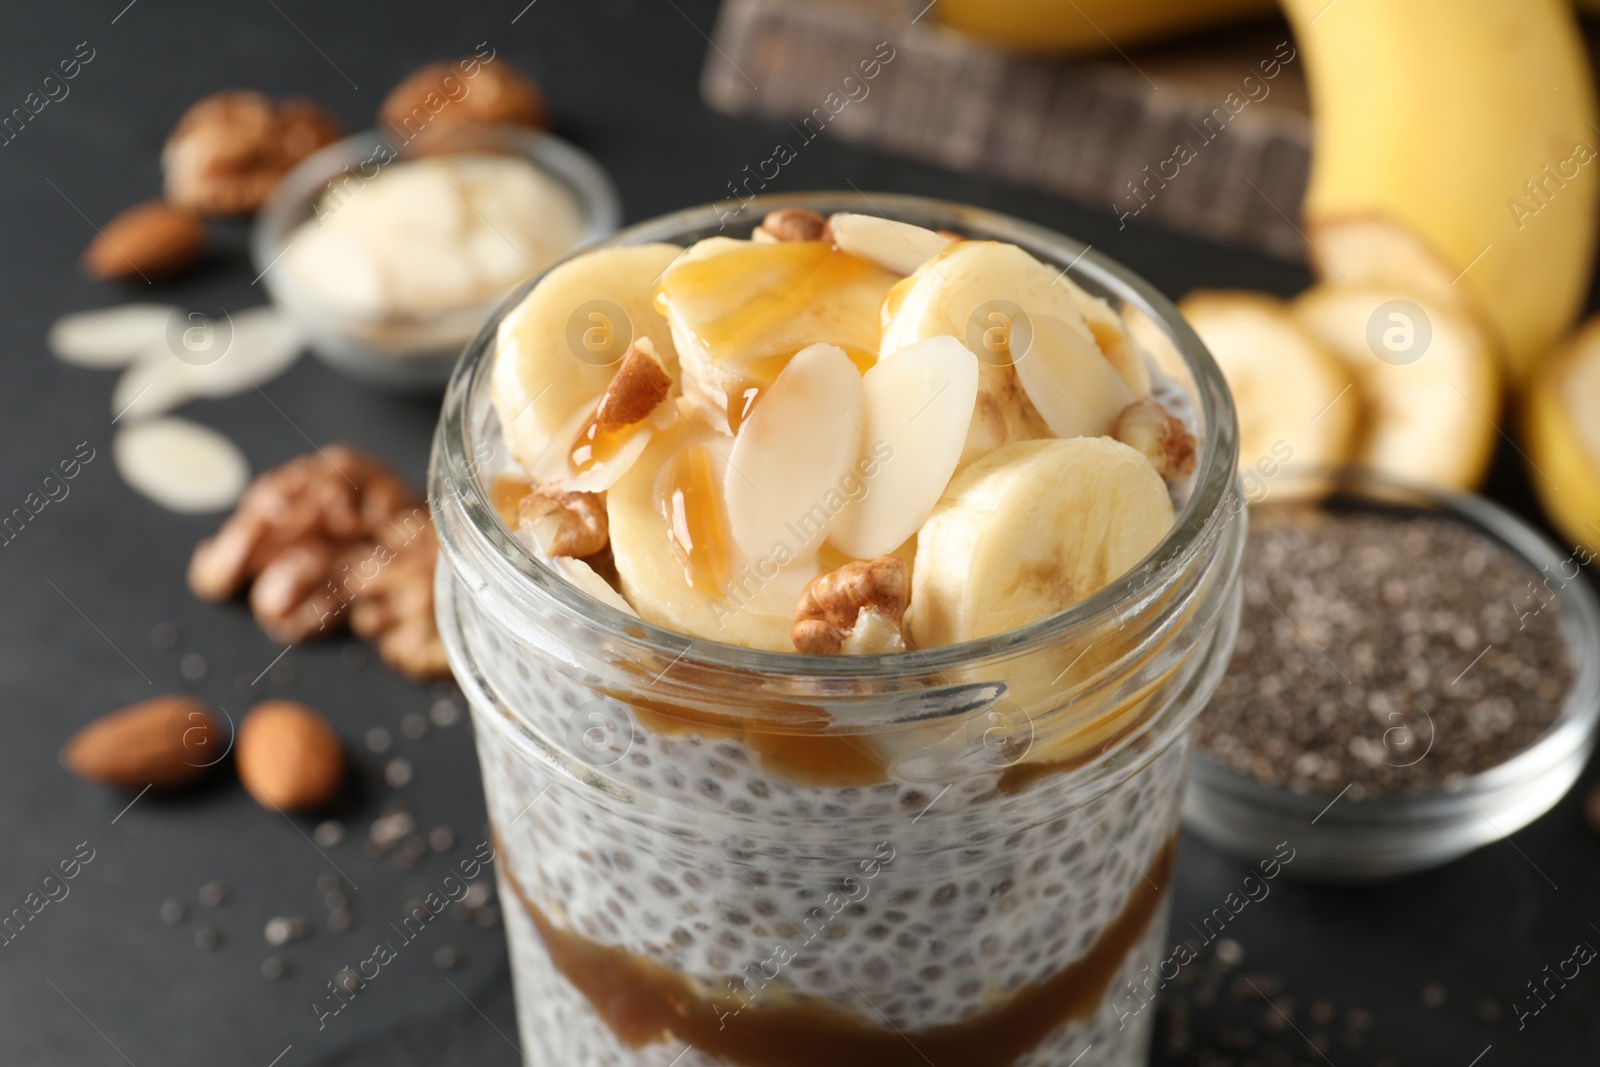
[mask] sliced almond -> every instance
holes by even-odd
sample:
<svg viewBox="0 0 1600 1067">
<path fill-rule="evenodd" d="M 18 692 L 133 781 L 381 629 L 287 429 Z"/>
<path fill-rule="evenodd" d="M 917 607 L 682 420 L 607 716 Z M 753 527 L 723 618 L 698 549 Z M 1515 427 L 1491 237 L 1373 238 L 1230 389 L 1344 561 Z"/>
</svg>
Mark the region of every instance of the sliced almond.
<svg viewBox="0 0 1600 1067">
<path fill-rule="evenodd" d="M 147 303 L 130 303 L 107 308 L 65 315 L 52 324 L 46 343 L 55 357 L 68 364 L 85 368 L 106 369 L 123 366 L 132 360 L 143 350 L 162 338 L 172 317 L 179 309 L 170 305 Z"/>
<path fill-rule="evenodd" d="M 979 364 L 976 356 L 952 336 L 940 336 L 909 345 L 882 359 L 863 376 L 865 426 L 862 453 L 855 472 L 859 477 L 859 491 L 847 494 L 847 502 L 830 528 L 828 542 L 850 556 L 867 560 L 887 554 L 911 537 L 935 507 L 961 457 L 964 436 L 950 430 L 970 423 L 978 392 Z"/>
<path fill-rule="evenodd" d="M 127 425 L 119 429 L 112 446 L 114 461 L 121 476 L 133 489 L 171 511 L 188 514 L 222 511 L 236 501 L 249 479 L 249 463 L 235 444 L 217 431 L 184 419 L 166 418 Z"/>
<path fill-rule="evenodd" d="M 185 364 L 192 379 L 192 388 L 198 396 L 215 398 L 245 392 L 282 374 L 298 360 L 306 344 L 305 333 L 291 318 L 273 306 L 264 305 L 231 314 L 231 337 L 225 351 L 211 363 Z"/>
<path fill-rule="evenodd" d="M 796 353 L 741 426 L 730 454 L 723 482 L 730 532 L 734 543 L 750 558 L 768 557 L 777 545 L 784 544 L 797 556 L 815 552 L 846 501 L 843 485 L 861 451 L 864 400 L 861 375 L 841 347 L 816 343 Z"/>
<path fill-rule="evenodd" d="M 836 246 L 842 250 L 869 260 L 887 269 L 903 275 L 910 275 L 937 256 L 953 241 L 952 237 L 912 224 L 880 217 L 853 213 L 839 213 L 829 217 L 827 225 Z"/>
<path fill-rule="evenodd" d="M 1125 381 L 1103 354 L 1083 320 L 1067 321 L 1046 314 L 1031 317 L 1032 340 L 1027 350 L 1013 358 L 1016 375 L 1028 397 L 1055 437 L 1110 436 L 1120 413 L 1134 398 Z"/>
</svg>

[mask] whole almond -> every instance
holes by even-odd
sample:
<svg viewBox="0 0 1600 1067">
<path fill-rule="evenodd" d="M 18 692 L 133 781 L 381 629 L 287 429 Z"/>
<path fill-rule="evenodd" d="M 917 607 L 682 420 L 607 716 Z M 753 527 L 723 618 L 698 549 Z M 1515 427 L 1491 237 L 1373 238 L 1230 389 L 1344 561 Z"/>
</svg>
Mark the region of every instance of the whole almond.
<svg viewBox="0 0 1600 1067">
<path fill-rule="evenodd" d="M 321 715 L 305 705 L 288 701 L 265 701 L 248 712 L 239 729 L 236 758 L 239 776 L 248 792 L 261 806 L 279 810 L 314 810 L 325 806 L 336 796 L 344 776 L 345 760 L 336 734 Z"/>
<path fill-rule="evenodd" d="M 193 213 L 161 201 L 150 201 L 124 211 L 101 229 L 84 254 L 81 267 L 88 276 L 98 280 L 154 279 L 179 273 L 197 261 L 205 247 L 205 231 L 200 221 Z"/>
<path fill-rule="evenodd" d="M 82 728 L 68 741 L 61 754 L 62 765 L 83 778 L 121 787 L 171 789 L 195 780 L 219 760 L 224 751 L 216 721 L 204 703 L 183 695 L 165 695 L 146 700 L 102 717 Z"/>
</svg>

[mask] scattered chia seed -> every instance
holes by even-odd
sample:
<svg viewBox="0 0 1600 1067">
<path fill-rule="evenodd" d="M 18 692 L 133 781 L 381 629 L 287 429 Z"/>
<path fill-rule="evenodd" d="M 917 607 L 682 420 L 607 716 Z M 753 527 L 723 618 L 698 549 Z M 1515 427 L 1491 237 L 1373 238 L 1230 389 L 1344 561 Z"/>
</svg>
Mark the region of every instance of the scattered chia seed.
<svg viewBox="0 0 1600 1067">
<path fill-rule="evenodd" d="M 1276 505 L 1253 514 L 1244 564 L 1245 585 L 1239 638 L 1228 673 L 1197 726 L 1198 743 L 1218 763 L 1266 784 L 1300 793 L 1337 794 L 1349 785 L 1351 797 L 1426 793 L 1499 764 L 1532 745 L 1557 718 L 1574 672 L 1559 627 L 1559 604 L 1537 593 L 1541 575 L 1506 549 L 1461 521 L 1425 516 L 1407 518 Z"/>
<path fill-rule="evenodd" d="M 319 823 L 314 829 L 312 837 L 314 842 L 318 847 L 325 848 L 333 847 L 341 843 L 345 835 L 345 828 L 341 822 L 329 819 Z"/>
<path fill-rule="evenodd" d="M 429 716 L 435 726 L 442 728 L 448 728 L 455 725 L 460 720 L 461 714 L 459 707 L 452 699 L 442 698 L 435 701 L 430 708 Z"/>
<path fill-rule="evenodd" d="M 411 782 L 414 776 L 414 769 L 410 761 L 403 758 L 396 758 L 391 760 L 385 765 L 383 775 L 386 784 L 392 788 L 398 789 L 403 788 Z"/>
<path fill-rule="evenodd" d="M 272 669 L 272 675 L 275 681 L 284 685 L 291 685 L 298 679 L 298 671 L 296 665 L 291 661 L 286 659 L 278 662 Z"/>
<path fill-rule="evenodd" d="M 330 912 L 327 917 L 328 928 L 335 933 L 347 932 L 355 923 L 355 917 L 351 911 L 344 909 L 339 909 Z"/>
<path fill-rule="evenodd" d="M 500 911 L 497 905 L 487 904 L 477 910 L 474 920 L 479 927 L 489 929 L 496 927 L 500 920 Z"/>
<path fill-rule="evenodd" d="M 428 844 L 436 852 L 447 852 L 454 846 L 454 834 L 448 827 L 440 825 L 434 828 L 428 834 Z"/>
<path fill-rule="evenodd" d="M 178 645 L 180 638 L 180 633 L 175 624 L 168 622 L 163 622 L 155 625 L 151 630 L 150 639 L 153 646 L 160 650 L 171 650 Z"/>
<path fill-rule="evenodd" d="M 365 737 L 365 742 L 368 749 L 374 753 L 380 754 L 388 751 L 392 746 L 392 734 L 384 727 L 375 727 L 368 730 Z"/>
<path fill-rule="evenodd" d="M 261 974 L 269 980 L 276 981 L 286 977 L 289 968 L 286 961 L 280 957 L 274 956 L 268 956 L 261 965 Z"/>
<path fill-rule="evenodd" d="M 335 888 L 324 893 L 324 907 L 330 911 L 337 911 L 347 909 L 349 905 L 348 896 L 341 889 Z"/>
<path fill-rule="evenodd" d="M 446 970 L 453 970 L 460 966 L 462 961 L 462 954 L 454 948 L 449 946 L 442 946 L 433 953 L 433 961 L 437 967 Z"/>
<path fill-rule="evenodd" d="M 429 728 L 428 719 L 425 715 L 418 713 L 409 713 L 400 720 L 400 733 L 409 740 L 417 740 L 423 738 L 428 732 Z"/>
<path fill-rule="evenodd" d="M 1498 1002 L 1492 999 L 1485 998 L 1476 1005 L 1475 1013 L 1480 1022 L 1490 1026 L 1498 1024 L 1503 1016 L 1502 1009 Z"/>
<path fill-rule="evenodd" d="M 264 928 L 264 938 L 270 946 L 279 947 L 290 942 L 305 937 L 309 932 L 309 926 L 303 918 L 277 916 L 268 920 Z"/>
<path fill-rule="evenodd" d="M 1230 938 L 1223 938 L 1217 942 L 1215 951 L 1218 962 L 1225 968 L 1232 968 L 1241 964 L 1245 957 L 1244 947 L 1237 940 Z"/>
<path fill-rule="evenodd" d="M 177 925 L 183 922 L 187 913 L 187 909 L 183 902 L 175 898 L 169 898 L 160 905 L 159 913 L 162 921 L 168 925 Z"/>
<path fill-rule="evenodd" d="M 204 951 L 211 951 L 217 949 L 221 943 L 221 934 L 216 928 L 207 926 L 197 929 L 195 935 L 195 944 Z"/>
<path fill-rule="evenodd" d="M 220 905 L 228 899 L 229 893 L 227 886 L 219 881 L 210 881 L 201 886 L 198 893 L 199 902 L 206 907 L 215 907 Z"/>
<path fill-rule="evenodd" d="M 419 835 L 413 834 L 406 837 L 395 852 L 392 861 L 398 866 L 404 869 L 409 869 L 422 859 L 428 852 L 427 842 Z"/>
<path fill-rule="evenodd" d="M 319 892 L 326 894 L 341 889 L 341 881 L 338 875 L 332 872 L 324 872 L 317 877 L 316 885 Z"/>
<path fill-rule="evenodd" d="M 1435 1009 L 1443 1006 L 1447 999 L 1447 989 L 1442 983 L 1432 982 L 1423 986 L 1419 992 L 1419 1001 L 1424 1008 Z"/>
<path fill-rule="evenodd" d="M 180 659 L 179 670 L 183 678 L 190 681 L 198 681 L 204 678 L 208 672 L 208 664 L 203 656 L 195 652 L 184 653 Z"/>
<path fill-rule="evenodd" d="M 1318 1026 L 1325 1026 L 1331 1023 L 1335 1017 L 1335 1008 L 1331 1002 L 1324 1000 L 1317 1000 L 1312 1003 L 1309 1009 L 1309 1019 Z"/>
</svg>

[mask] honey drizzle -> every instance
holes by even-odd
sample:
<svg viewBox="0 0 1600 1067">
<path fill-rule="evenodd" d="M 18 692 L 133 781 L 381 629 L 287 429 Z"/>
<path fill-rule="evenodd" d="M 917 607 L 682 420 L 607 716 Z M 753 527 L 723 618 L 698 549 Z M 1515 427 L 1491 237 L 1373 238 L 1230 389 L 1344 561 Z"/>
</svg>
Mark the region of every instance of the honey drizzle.
<svg viewBox="0 0 1600 1067">
<path fill-rule="evenodd" d="M 629 1048 L 669 1042 L 686 1043 L 721 1062 L 746 1067 L 1010 1067 L 1063 1023 L 1092 1017 L 1102 1003 L 1118 970 L 1157 914 L 1173 872 L 1177 842 L 1175 835 L 1159 849 L 1143 879 L 1136 880 L 1120 913 L 1103 930 L 1085 955 L 1050 977 L 1019 989 L 998 1006 L 965 1021 L 908 1032 L 876 1025 L 820 999 L 789 996 L 766 1004 L 711 990 L 651 959 L 594 941 L 554 925 L 503 863 L 501 873 L 539 934 L 556 970 L 589 1001 L 599 1019 Z M 504 844 L 496 837 L 497 852 L 505 854 Z"/>
<path fill-rule="evenodd" d="M 591 416 L 575 436 L 567 458 L 567 466 L 572 476 L 581 476 L 613 458 L 637 428 L 636 424 L 609 431 L 601 431 L 597 414 Z"/>
<path fill-rule="evenodd" d="M 730 576 L 733 553 L 724 502 L 711 450 L 703 444 L 689 444 L 673 455 L 664 466 L 660 492 L 661 503 L 673 549 L 683 567 L 687 584 L 706 594 L 719 597 Z"/>
</svg>

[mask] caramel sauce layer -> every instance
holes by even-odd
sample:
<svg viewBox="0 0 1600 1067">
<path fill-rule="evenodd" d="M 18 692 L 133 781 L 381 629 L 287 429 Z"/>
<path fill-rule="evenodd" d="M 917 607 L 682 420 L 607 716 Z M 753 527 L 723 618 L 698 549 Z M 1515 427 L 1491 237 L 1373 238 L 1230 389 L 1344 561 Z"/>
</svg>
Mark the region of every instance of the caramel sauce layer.
<svg viewBox="0 0 1600 1067">
<path fill-rule="evenodd" d="M 1100 1006 L 1114 977 L 1157 913 L 1174 870 L 1176 836 L 1158 851 L 1146 877 L 1138 880 L 1121 912 L 1102 932 L 1087 954 L 1051 977 L 1017 991 L 998 1006 L 960 1023 L 906 1032 L 865 1021 L 877 1015 L 868 1003 L 859 1005 L 860 1015 L 839 1010 L 824 1001 L 791 997 L 768 1004 L 708 993 L 697 983 L 649 959 L 593 941 L 557 926 L 537 907 L 505 867 L 501 872 L 539 933 L 557 971 L 581 993 L 618 1040 L 631 1049 L 666 1042 L 681 1042 L 735 1067 L 1009 1067 L 1065 1021 L 1090 1018 Z"/>
</svg>

